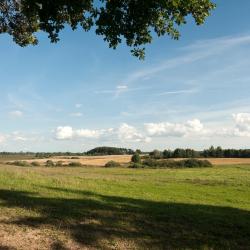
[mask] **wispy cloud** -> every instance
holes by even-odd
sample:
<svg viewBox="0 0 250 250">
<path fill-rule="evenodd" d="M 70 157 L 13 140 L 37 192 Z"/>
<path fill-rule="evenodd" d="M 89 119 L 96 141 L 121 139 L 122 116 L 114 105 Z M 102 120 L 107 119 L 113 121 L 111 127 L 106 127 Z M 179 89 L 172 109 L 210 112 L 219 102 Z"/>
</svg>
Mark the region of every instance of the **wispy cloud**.
<svg viewBox="0 0 250 250">
<path fill-rule="evenodd" d="M 157 96 L 172 95 L 184 94 L 188 94 L 197 93 L 198 91 L 198 89 L 184 89 L 184 90 L 168 91 L 162 92 L 158 94 L 156 94 Z"/>
<path fill-rule="evenodd" d="M 21 118 L 23 116 L 23 112 L 19 110 L 16 110 L 9 112 L 9 115 L 14 118 Z"/>
<path fill-rule="evenodd" d="M 138 82 L 140 80 L 147 79 L 162 71 L 169 69 L 175 68 L 183 65 L 193 63 L 206 58 L 216 55 L 218 55 L 223 52 L 232 48 L 246 44 L 250 44 L 250 35 L 238 35 L 240 36 L 228 37 L 222 37 L 214 39 L 202 40 L 197 42 L 192 45 L 181 48 L 180 51 L 184 54 L 174 58 L 162 61 L 156 65 L 136 71 L 130 74 L 125 80 L 128 85 L 132 83 Z"/>
<path fill-rule="evenodd" d="M 82 104 L 78 103 L 76 105 L 75 103 L 75 108 L 81 108 L 82 106 Z"/>
<path fill-rule="evenodd" d="M 84 115 L 80 112 L 76 112 L 74 113 L 70 113 L 70 116 L 75 117 L 82 117 Z"/>
<path fill-rule="evenodd" d="M 151 89 L 152 87 L 145 86 L 145 87 L 130 88 L 128 85 L 122 84 L 124 85 L 118 85 L 113 89 L 103 90 L 99 90 L 95 91 L 95 94 L 111 94 L 115 100 L 117 98 L 123 93 L 130 92 L 140 91 L 148 89 Z"/>
</svg>

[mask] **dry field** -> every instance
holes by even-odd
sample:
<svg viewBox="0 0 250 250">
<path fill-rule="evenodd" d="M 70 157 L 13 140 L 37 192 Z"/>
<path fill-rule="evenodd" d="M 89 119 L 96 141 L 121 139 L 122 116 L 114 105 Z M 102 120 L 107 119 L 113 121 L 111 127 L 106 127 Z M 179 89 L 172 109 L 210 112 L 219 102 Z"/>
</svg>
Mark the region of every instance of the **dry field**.
<svg viewBox="0 0 250 250">
<path fill-rule="evenodd" d="M 131 159 L 131 155 L 114 155 L 110 156 L 87 156 L 77 157 L 80 159 L 73 159 L 70 157 L 56 157 L 41 159 L 37 159 L 34 160 L 40 162 L 42 164 L 46 162 L 47 160 L 51 160 L 54 162 L 61 161 L 64 163 L 62 164 L 67 164 L 71 162 L 79 162 L 84 165 L 95 166 L 104 166 L 107 162 L 112 160 L 120 163 L 123 164 L 129 163 Z M 250 158 L 205 158 L 203 159 L 209 160 L 212 164 L 217 165 L 222 165 L 243 164 L 250 164 Z M 31 163 L 34 159 L 33 160 L 26 160 Z M 180 159 L 174 159 L 177 160 L 182 160 Z"/>
<path fill-rule="evenodd" d="M 28 162 L 32 162 L 34 161 L 38 162 L 42 165 L 43 163 L 44 165 L 47 160 L 51 160 L 54 162 L 62 161 L 62 163 L 66 165 L 71 162 L 79 162 L 83 165 L 94 166 L 104 166 L 107 162 L 112 160 L 121 163 L 119 164 L 124 164 L 129 163 L 131 159 L 131 155 L 110 155 L 106 156 L 80 156 L 75 159 L 76 157 L 65 156 L 61 156 L 41 159 L 29 157 L 20 157 L 19 159 L 17 155 L 14 159 L 8 158 L 4 158 L 0 159 L 0 162 L 9 161 L 20 160 L 24 160 Z M 250 158 L 204 158 L 204 160 L 209 160 L 212 164 L 217 165 L 222 165 L 243 164 L 250 164 Z M 179 159 L 173 159 L 176 160 L 182 160 L 182 158 L 177 158 Z"/>
<path fill-rule="evenodd" d="M 131 155 L 114 155 L 110 156 L 82 156 L 76 157 L 79 159 L 75 159 L 71 157 L 63 157 L 65 156 L 47 158 L 41 159 L 35 159 L 35 161 L 36 161 L 42 164 L 46 162 L 47 160 L 51 160 L 54 162 L 62 161 L 64 163 L 62 164 L 67 164 L 71 162 L 79 162 L 84 165 L 95 166 L 104 166 L 107 162 L 112 160 L 118 162 L 122 164 L 129 163 L 131 159 Z M 34 161 L 34 159 L 32 160 L 27 160 L 27 162 L 31 162 Z"/>
<path fill-rule="evenodd" d="M 201 160 L 206 160 L 210 161 L 213 165 L 231 165 L 246 164 L 250 164 L 250 158 L 198 158 Z M 177 160 L 183 160 L 180 158 L 178 159 L 174 159 Z"/>
<path fill-rule="evenodd" d="M 207 160 L 209 160 L 212 164 L 217 165 L 229 165 L 246 164 L 250 164 L 250 158 L 207 158 Z"/>
</svg>

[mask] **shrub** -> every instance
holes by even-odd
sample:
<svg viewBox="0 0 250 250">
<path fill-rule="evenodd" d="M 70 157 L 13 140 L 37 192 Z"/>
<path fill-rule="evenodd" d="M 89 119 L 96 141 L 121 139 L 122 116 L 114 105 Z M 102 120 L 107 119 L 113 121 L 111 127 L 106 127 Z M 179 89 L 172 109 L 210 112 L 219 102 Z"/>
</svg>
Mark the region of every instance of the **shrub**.
<svg viewBox="0 0 250 250">
<path fill-rule="evenodd" d="M 183 163 L 184 167 L 188 168 L 207 167 L 212 167 L 212 165 L 209 161 L 205 160 L 189 159 L 181 161 Z"/>
<path fill-rule="evenodd" d="M 141 163 L 141 158 L 139 154 L 137 153 L 136 153 L 132 156 L 131 161 L 133 163 Z"/>
<path fill-rule="evenodd" d="M 205 160 L 190 159 L 178 161 L 170 160 L 158 160 L 152 159 L 148 158 L 150 159 L 145 159 L 142 164 L 139 164 L 135 166 L 131 165 L 130 167 L 135 168 L 141 167 L 160 168 L 197 168 L 208 167 L 212 167 L 212 165 L 209 161 Z"/>
<path fill-rule="evenodd" d="M 121 166 L 120 163 L 119 163 L 115 161 L 110 161 L 106 163 L 105 166 L 105 167 L 109 168 L 114 167 L 120 167 Z"/>
<path fill-rule="evenodd" d="M 129 165 L 129 168 L 143 168 L 146 166 L 140 163 L 133 163 Z"/>
<path fill-rule="evenodd" d="M 72 159 L 81 159 L 78 157 L 74 156 L 72 157 L 70 158 Z"/>
<path fill-rule="evenodd" d="M 158 165 L 157 160 L 150 158 L 148 158 L 143 161 L 143 165 L 150 167 L 156 167 Z"/>
<path fill-rule="evenodd" d="M 149 154 L 151 158 L 156 159 L 161 159 L 163 156 L 162 152 L 158 150 L 155 150 Z"/>
<path fill-rule="evenodd" d="M 55 166 L 54 162 L 51 160 L 47 160 L 45 164 L 45 166 L 50 167 L 51 167 Z"/>
<path fill-rule="evenodd" d="M 35 166 L 40 166 L 40 163 L 35 161 L 30 163 L 32 164 L 30 165 Z"/>
<path fill-rule="evenodd" d="M 70 167 L 82 167 L 82 164 L 79 162 L 71 162 L 67 165 Z"/>
<path fill-rule="evenodd" d="M 15 161 L 11 163 L 12 165 L 19 166 L 27 167 L 31 166 L 28 162 L 24 161 Z"/>
<path fill-rule="evenodd" d="M 63 165 L 63 161 L 57 161 L 56 164 L 57 167 L 62 167 Z"/>
</svg>

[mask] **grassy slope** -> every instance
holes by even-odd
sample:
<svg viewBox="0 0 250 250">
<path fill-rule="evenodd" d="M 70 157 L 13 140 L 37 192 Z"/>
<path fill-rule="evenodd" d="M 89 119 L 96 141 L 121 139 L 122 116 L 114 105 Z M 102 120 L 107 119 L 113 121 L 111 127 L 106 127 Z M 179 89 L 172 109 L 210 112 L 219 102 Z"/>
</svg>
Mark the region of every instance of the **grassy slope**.
<svg viewBox="0 0 250 250">
<path fill-rule="evenodd" d="M 154 249 L 250 249 L 250 167 L 241 165 L 235 166 L 223 166 L 210 169 L 152 170 L 87 168 L 26 168 L 1 165 L 0 170 L 0 248 L 13 246 L 17 248 L 42 249 L 80 249 L 84 246 L 88 248 L 111 248 L 129 249 L 133 248 Z"/>
</svg>

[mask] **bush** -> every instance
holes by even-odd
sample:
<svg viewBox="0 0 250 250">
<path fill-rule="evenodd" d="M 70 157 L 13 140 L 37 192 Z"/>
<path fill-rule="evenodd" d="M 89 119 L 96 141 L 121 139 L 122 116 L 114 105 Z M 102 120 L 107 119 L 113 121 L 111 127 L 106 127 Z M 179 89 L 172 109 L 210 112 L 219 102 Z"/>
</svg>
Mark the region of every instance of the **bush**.
<svg viewBox="0 0 250 250">
<path fill-rule="evenodd" d="M 212 165 L 209 161 L 205 160 L 190 159 L 178 161 L 170 160 L 160 160 L 150 159 L 151 158 L 144 160 L 142 164 L 139 164 L 135 166 L 131 165 L 132 168 L 137 168 L 141 167 L 141 168 L 145 167 L 156 168 L 195 168 L 212 167 Z"/>
<path fill-rule="evenodd" d="M 82 167 L 82 164 L 79 162 L 71 162 L 67 165 L 70 167 Z"/>
<path fill-rule="evenodd" d="M 143 168 L 146 166 L 140 163 L 133 163 L 129 165 L 129 168 Z"/>
<path fill-rule="evenodd" d="M 56 163 L 56 167 L 62 167 L 63 165 L 63 161 L 57 161 Z"/>
<path fill-rule="evenodd" d="M 15 161 L 11 163 L 11 165 L 20 166 L 27 167 L 31 166 L 28 162 L 24 161 Z"/>
<path fill-rule="evenodd" d="M 141 163 L 141 158 L 139 154 L 137 153 L 136 153 L 132 156 L 131 161 L 133 163 Z"/>
<path fill-rule="evenodd" d="M 69 159 L 81 159 L 78 157 L 74 156 Z"/>
<path fill-rule="evenodd" d="M 143 161 L 143 165 L 150 167 L 156 167 L 158 164 L 157 160 L 150 158 L 148 158 Z"/>
<path fill-rule="evenodd" d="M 156 159 L 161 159 L 163 156 L 162 152 L 158 150 L 155 150 L 149 154 L 151 158 Z"/>
<path fill-rule="evenodd" d="M 119 163 L 115 161 L 110 161 L 106 163 L 105 166 L 105 167 L 109 168 L 116 167 L 120 167 L 121 166 L 120 163 Z"/>
<path fill-rule="evenodd" d="M 181 161 L 179 162 L 183 163 L 184 167 L 189 168 L 194 168 L 201 167 L 199 168 L 206 167 L 212 167 L 212 164 L 207 160 L 202 160 L 192 159 L 188 159 L 186 160 Z"/>
<path fill-rule="evenodd" d="M 55 166 L 54 162 L 51 160 L 47 160 L 45 164 L 45 166 L 50 167 L 51 167 Z"/>
<path fill-rule="evenodd" d="M 30 165 L 35 166 L 40 166 L 40 163 L 35 161 L 30 163 L 32 164 Z"/>
<path fill-rule="evenodd" d="M 180 166 L 179 162 L 172 160 L 161 160 L 149 159 L 145 159 L 147 160 L 143 161 L 143 164 L 149 167 L 156 168 L 170 168 L 181 167 L 181 164 Z"/>
</svg>

